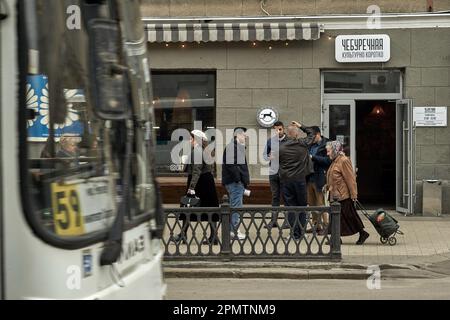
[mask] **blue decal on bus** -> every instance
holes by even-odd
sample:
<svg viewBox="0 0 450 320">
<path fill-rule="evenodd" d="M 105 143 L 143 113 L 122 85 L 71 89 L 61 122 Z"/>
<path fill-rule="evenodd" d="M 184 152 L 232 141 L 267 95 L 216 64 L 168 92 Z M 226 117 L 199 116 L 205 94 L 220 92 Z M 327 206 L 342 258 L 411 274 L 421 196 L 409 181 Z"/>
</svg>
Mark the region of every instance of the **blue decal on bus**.
<svg viewBox="0 0 450 320">
<path fill-rule="evenodd" d="M 35 111 L 36 117 L 27 121 L 28 137 L 29 141 L 44 141 L 48 138 L 49 120 L 49 101 L 48 78 L 44 75 L 27 76 L 26 95 L 26 108 L 31 109 Z M 64 90 L 65 99 L 66 97 L 67 115 L 65 121 L 62 123 L 54 124 L 55 132 L 55 137 L 59 137 L 63 134 L 70 134 L 74 136 L 81 136 L 83 133 L 83 124 L 79 121 L 81 114 L 74 108 L 74 103 L 80 103 L 84 102 L 84 95 L 82 90 L 74 89 Z"/>
</svg>

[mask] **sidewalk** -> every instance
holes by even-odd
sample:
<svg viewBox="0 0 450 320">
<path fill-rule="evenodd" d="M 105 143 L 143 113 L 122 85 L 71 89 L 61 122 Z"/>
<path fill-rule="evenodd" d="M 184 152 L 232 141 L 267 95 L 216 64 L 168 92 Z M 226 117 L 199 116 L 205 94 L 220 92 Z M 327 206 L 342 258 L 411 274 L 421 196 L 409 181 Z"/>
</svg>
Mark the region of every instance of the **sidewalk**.
<svg viewBox="0 0 450 320">
<path fill-rule="evenodd" d="M 429 260 L 439 260 L 439 256 L 450 252 L 450 216 L 437 217 L 405 216 L 389 210 L 390 214 L 397 220 L 404 235 L 396 235 L 397 243 L 395 246 L 385 245 L 381 244 L 378 234 L 372 225 L 365 217 L 361 215 L 363 221 L 370 236 L 362 246 L 355 245 L 359 235 L 348 237 L 343 237 L 343 244 L 341 248 L 343 262 L 348 262 L 365 264 L 396 263 L 407 263 L 411 264 L 425 262 Z"/>
<path fill-rule="evenodd" d="M 382 270 L 389 270 L 391 275 L 402 277 L 406 276 L 415 278 L 432 277 L 437 275 L 426 270 L 435 270 L 439 269 L 441 274 L 450 274 L 450 264 L 446 265 L 450 260 L 450 216 L 434 217 L 410 216 L 406 217 L 398 213 L 389 211 L 398 221 L 403 235 L 396 235 L 398 243 L 394 246 L 381 244 L 378 234 L 372 225 L 365 217 L 360 215 L 370 236 L 363 246 L 354 245 L 359 236 L 342 237 L 343 243 L 341 247 L 342 257 L 341 262 L 295 261 L 290 260 L 256 261 L 234 261 L 230 262 L 216 261 L 192 261 L 188 262 L 172 261 L 165 261 L 165 271 L 167 277 L 205 277 L 274 278 L 316 279 L 324 278 L 361 279 L 367 278 L 366 270 L 368 265 L 379 265 Z M 433 266 L 446 266 L 438 268 Z"/>
</svg>

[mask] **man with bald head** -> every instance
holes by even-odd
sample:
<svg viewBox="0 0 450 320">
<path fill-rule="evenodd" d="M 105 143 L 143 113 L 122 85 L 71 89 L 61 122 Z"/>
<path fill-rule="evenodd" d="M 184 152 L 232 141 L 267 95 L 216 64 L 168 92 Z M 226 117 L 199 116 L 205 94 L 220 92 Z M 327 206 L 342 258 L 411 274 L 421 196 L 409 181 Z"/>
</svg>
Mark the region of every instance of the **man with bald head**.
<svg viewBox="0 0 450 320">
<path fill-rule="evenodd" d="M 306 195 L 306 176 L 311 173 L 308 171 L 309 153 L 308 148 L 314 141 L 314 134 L 312 128 L 307 127 L 303 127 L 300 123 L 293 121 L 287 128 L 286 134 L 287 138 L 285 142 L 279 146 L 279 170 L 282 193 L 286 206 L 307 206 Z M 294 212 L 288 212 L 288 220 L 295 240 L 299 240 L 303 234 L 306 226 L 306 216 L 305 212 L 300 212 L 297 220 Z M 304 138 L 301 138 L 300 129 L 308 135 Z"/>
</svg>

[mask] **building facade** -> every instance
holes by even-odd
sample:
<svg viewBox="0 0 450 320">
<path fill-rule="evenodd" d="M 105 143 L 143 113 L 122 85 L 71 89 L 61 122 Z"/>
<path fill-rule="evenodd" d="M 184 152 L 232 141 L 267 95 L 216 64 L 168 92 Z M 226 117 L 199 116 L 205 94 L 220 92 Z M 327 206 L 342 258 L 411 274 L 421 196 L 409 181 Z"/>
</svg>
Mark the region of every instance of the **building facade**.
<svg viewBox="0 0 450 320">
<path fill-rule="evenodd" d="M 238 126 L 261 128 L 257 121 L 257 111 L 266 107 L 273 108 L 285 124 L 295 119 L 307 125 L 320 125 L 325 136 L 342 140 L 356 167 L 361 200 L 366 203 L 416 214 L 431 210 L 435 213 L 450 213 L 450 135 L 448 106 L 450 102 L 450 14 L 438 11 L 450 9 L 448 1 L 412 1 L 397 3 L 382 1 L 367 14 L 371 1 L 315 1 L 142 1 L 149 43 L 150 64 L 153 74 L 160 170 L 162 184 L 182 186 L 183 178 L 172 174 L 167 155 L 174 142 L 170 142 L 170 134 L 178 127 L 194 128 L 194 121 L 202 121 L 202 129 L 215 128 L 223 131 Z M 269 199 L 268 179 L 258 163 L 250 166 L 252 179 L 260 192 L 262 199 Z M 442 195 L 423 196 L 423 185 L 442 191 Z M 264 141 L 255 141 L 253 147 L 261 151 Z"/>
</svg>

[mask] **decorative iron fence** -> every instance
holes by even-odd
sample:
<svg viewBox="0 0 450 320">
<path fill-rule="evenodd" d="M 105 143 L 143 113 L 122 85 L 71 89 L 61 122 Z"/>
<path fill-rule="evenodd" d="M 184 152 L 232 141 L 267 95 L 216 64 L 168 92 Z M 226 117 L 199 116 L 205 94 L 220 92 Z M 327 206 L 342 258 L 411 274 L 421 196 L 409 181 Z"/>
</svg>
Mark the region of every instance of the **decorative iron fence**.
<svg viewBox="0 0 450 320">
<path fill-rule="evenodd" d="M 166 216 L 165 228 L 162 241 L 165 248 L 165 260 L 180 259 L 223 259 L 227 260 L 260 258 L 265 259 L 326 259 L 337 260 L 341 259 L 340 226 L 340 203 L 334 202 L 328 207 L 255 207 L 231 208 L 225 195 L 223 204 L 218 208 L 177 208 L 165 210 Z M 320 218 L 318 223 L 313 223 L 310 218 L 314 212 L 318 218 L 329 213 L 330 223 L 326 226 Z M 278 222 L 272 226 L 271 221 Z"/>
</svg>

